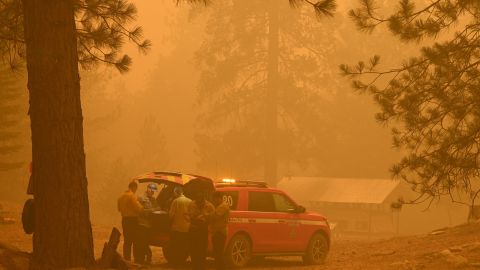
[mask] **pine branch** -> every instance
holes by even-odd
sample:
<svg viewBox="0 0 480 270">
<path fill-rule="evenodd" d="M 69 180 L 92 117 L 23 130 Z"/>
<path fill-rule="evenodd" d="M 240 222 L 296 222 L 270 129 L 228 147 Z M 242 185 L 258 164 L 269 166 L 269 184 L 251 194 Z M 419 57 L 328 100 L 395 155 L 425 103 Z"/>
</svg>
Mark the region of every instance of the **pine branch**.
<svg viewBox="0 0 480 270">
<path fill-rule="evenodd" d="M 292 8 L 298 8 L 300 7 L 302 3 L 306 3 L 312 6 L 318 18 L 322 18 L 325 16 L 333 16 L 334 13 L 337 7 L 337 5 L 336 0 L 323 0 L 315 2 L 314 2 L 310 0 L 289 0 L 289 2 Z"/>
<path fill-rule="evenodd" d="M 400 67 L 377 71 L 378 60 L 373 58 L 368 62 L 359 62 L 356 66 L 342 65 L 340 69 L 344 75 L 350 76 L 355 90 L 371 94 L 381 111 L 375 117 L 383 123 L 397 124 L 399 128 L 392 128 L 392 136 L 395 147 L 406 149 L 408 155 L 391 168 L 391 172 L 411 185 L 421 196 L 422 200 L 431 204 L 433 199 L 443 196 L 451 196 L 453 202 L 459 202 L 450 195 L 453 190 L 471 194 L 480 173 L 480 165 L 478 161 L 480 157 L 480 122 L 477 115 L 477 109 L 480 105 L 477 90 L 480 86 L 480 61 L 478 57 L 480 50 L 478 43 L 480 38 L 475 1 L 458 2 L 445 0 L 435 1 L 417 12 L 411 0 L 401 0 L 399 6 L 392 16 L 385 20 L 376 17 L 374 13 L 373 0 L 363 0 L 364 7 L 351 12 L 358 26 L 365 28 L 388 22 L 391 33 L 404 41 L 419 40 L 425 36 L 436 38 L 441 31 L 447 31 L 453 24 L 457 26 L 461 14 L 471 14 L 470 21 L 460 25 L 461 31 L 449 40 L 435 43 L 431 46 L 422 48 L 421 57 L 411 58 Z M 387 75 L 392 76 L 384 87 L 376 87 L 377 79 Z"/>
<path fill-rule="evenodd" d="M 106 0 L 102 1 L 96 0 L 80 0 L 76 2 L 77 10 L 77 28 L 79 43 L 79 50 L 80 62 L 85 69 L 94 66 L 98 63 L 103 63 L 114 66 L 122 73 L 128 71 L 131 63 L 131 58 L 125 55 L 119 58 L 117 56 L 122 48 L 125 38 L 136 45 L 140 53 L 146 54 L 151 47 L 151 43 L 148 39 L 143 39 L 143 32 L 142 28 L 137 26 L 130 29 L 128 24 L 136 19 L 137 10 L 133 4 L 123 0 Z"/>
</svg>

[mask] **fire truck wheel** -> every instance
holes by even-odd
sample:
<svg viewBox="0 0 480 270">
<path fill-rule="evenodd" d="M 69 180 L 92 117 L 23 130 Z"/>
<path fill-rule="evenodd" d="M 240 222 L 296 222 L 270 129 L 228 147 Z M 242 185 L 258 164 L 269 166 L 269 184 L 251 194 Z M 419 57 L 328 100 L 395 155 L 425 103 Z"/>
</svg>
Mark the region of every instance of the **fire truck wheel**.
<svg viewBox="0 0 480 270">
<path fill-rule="evenodd" d="M 309 243 L 306 254 L 303 257 L 303 261 L 307 264 L 314 264 L 316 265 L 324 263 L 328 253 L 329 250 L 328 241 L 322 234 L 318 233 L 313 235 L 309 242 Z"/>
<path fill-rule="evenodd" d="M 226 261 L 229 266 L 233 268 L 237 268 L 244 267 L 250 260 L 252 256 L 252 246 L 250 240 L 246 235 L 242 234 L 236 234 L 230 241 L 226 249 L 225 255 L 226 257 Z"/>
</svg>

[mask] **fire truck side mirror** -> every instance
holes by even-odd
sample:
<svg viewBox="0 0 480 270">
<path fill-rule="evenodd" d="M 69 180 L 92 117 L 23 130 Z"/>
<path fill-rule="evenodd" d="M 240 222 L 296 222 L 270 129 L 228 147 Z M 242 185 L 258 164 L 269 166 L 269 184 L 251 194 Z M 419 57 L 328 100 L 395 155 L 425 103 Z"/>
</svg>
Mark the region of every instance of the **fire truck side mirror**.
<svg viewBox="0 0 480 270">
<path fill-rule="evenodd" d="M 296 208 L 296 213 L 302 214 L 300 213 L 305 213 L 306 211 L 305 207 L 304 207 L 300 205 L 299 204 Z"/>
</svg>

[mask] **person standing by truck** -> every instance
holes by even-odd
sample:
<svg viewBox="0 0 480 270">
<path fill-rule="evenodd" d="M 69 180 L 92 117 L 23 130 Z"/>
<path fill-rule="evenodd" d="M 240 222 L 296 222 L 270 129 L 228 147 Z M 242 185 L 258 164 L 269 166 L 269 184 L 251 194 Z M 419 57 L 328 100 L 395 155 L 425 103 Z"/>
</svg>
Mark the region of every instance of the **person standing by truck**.
<svg viewBox="0 0 480 270">
<path fill-rule="evenodd" d="M 229 206 L 223 199 L 223 194 L 217 191 L 212 194 L 212 200 L 215 210 L 211 216 L 210 229 L 214 256 L 215 262 L 215 268 L 218 270 L 222 270 L 226 269 L 224 262 L 224 252 L 226 241 L 228 229 L 228 222 L 230 211 Z"/>
<path fill-rule="evenodd" d="M 178 267 L 182 264 L 188 255 L 189 249 L 189 236 L 190 220 L 188 214 L 188 207 L 192 200 L 184 196 L 182 188 L 178 185 L 174 190 L 174 194 L 175 198 L 172 203 L 169 210 L 169 215 L 171 222 L 171 248 L 172 260 L 171 262 L 173 266 Z"/>
<path fill-rule="evenodd" d="M 194 200 L 189 204 L 188 211 L 188 215 L 190 219 L 190 226 L 189 231 L 191 256 L 192 268 L 195 270 L 201 270 L 205 269 L 205 265 L 208 245 L 208 227 L 211 216 L 215 210 L 213 205 L 206 200 L 206 194 L 201 192 L 194 195 Z"/>
<path fill-rule="evenodd" d="M 149 237 L 151 230 L 152 225 L 151 222 L 151 216 L 152 212 L 159 209 L 157 202 L 154 195 L 157 190 L 157 185 L 154 183 L 149 183 L 143 196 L 139 197 L 139 201 L 142 205 L 144 209 L 143 213 L 139 217 L 139 233 L 138 240 L 140 248 L 139 248 L 137 257 L 140 259 L 135 258 L 136 262 L 142 264 L 151 264 L 152 260 L 152 253 L 151 249 L 149 245 Z"/>
<path fill-rule="evenodd" d="M 124 239 L 123 250 L 123 256 L 125 260 L 131 260 L 132 246 L 133 246 L 134 256 L 138 251 L 138 234 L 139 230 L 138 219 L 139 215 L 143 212 L 144 208 L 143 207 L 138 200 L 135 194 L 138 188 L 138 185 L 136 181 L 131 181 L 128 186 L 128 190 L 123 193 L 118 199 L 117 204 L 118 209 L 121 214 L 122 218 L 122 226 Z"/>
<path fill-rule="evenodd" d="M 170 207 L 170 205 L 174 199 L 175 199 L 174 194 L 175 185 L 170 183 L 165 183 L 159 194 L 157 198 L 157 202 L 161 210 L 168 212 Z"/>
</svg>

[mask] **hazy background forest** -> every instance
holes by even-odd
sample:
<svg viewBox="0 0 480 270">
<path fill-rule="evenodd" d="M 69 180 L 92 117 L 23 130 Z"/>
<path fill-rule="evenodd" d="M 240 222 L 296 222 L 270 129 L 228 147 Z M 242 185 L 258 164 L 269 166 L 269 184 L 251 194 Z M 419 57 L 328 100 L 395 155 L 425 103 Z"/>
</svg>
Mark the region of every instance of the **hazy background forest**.
<svg viewBox="0 0 480 270">
<path fill-rule="evenodd" d="M 90 196 L 90 205 L 93 223 L 103 223 L 119 218 L 115 206 L 117 195 L 124 190 L 129 179 L 146 171 L 163 170 L 192 172 L 217 178 L 228 177 L 256 180 L 263 180 L 261 157 L 257 150 L 262 144 L 255 132 L 262 124 L 255 122 L 255 110 L 262 101 L 253 93 L 247 97 L 236 98 L 234 89 L 242 84 L 242 79 L 231 75 L 249 71 L 234 63 L 208 58 L 211 50 L 227 50 L 236 43 L 222 35 L 222 30 L 231 33 L 237 42 L 250 42 L 252 38 L 244 34 L 241 25 L 230 24 L 230 29 L 218 21 L 231 19 L 234 23 L 240 16 L 255 16 L 255 11 L 237 2 L 233 19 L 231 1 L 217 1 L 207 8 L 200 6 L 178 6 L 172 1 L 134 1 L 138 9 L 138 24 L 143 26 L 145 34 L 153 43 L 151 53 L 140 55 L 132 45 L 125 51 L 135 59 L 130 71 L 122 76 L 114 70 L 101 67 L 81 73 L 85 145 Z M 404 45 L 381 29 L 369 35 L 358 32 L 346 12 L 354 6 L 355 0 L 341 1 L 334 17 L 318 20 L 308 6 L 299 11 L 290 8 L 287 1 L 279 1 L 281 17 L 290 19 L 281 21 L 280 70 L 285 76 L 286 92 L 282 93 L 281 138 L 279 177 L 291 175 L 366 178 L 390 178 L 389 168 L 402 156 L 392 146 L 390 131 L 376 123 L 374 115 L 378 110 L 369 96 L 362 96 L 353 92 L 348 81 L 340 75 L 339 65 L 377 54 L 382 55 L 382 65 L 393 66 L 403 59 L 418 52 L 418 44 Z M 0 84 L 9 90 L 0 94 L 0 112 L 8 111 L 14 116 L 0 126 L 0 139 L 10 146 L 0 153 L 0 178 L 4 187 L 0 191 L 1 200 L 21 201 L 25 198 L 29 173 L 28 165 L 31 160 L 27 94 L 25 72 L 21 70 L 14 75 L 1 66 Z M 261 61 L 261 56 L 243 54 L 230 56 L 238 62 Z M 261 27 L 262 20 L 256 20 L 251 27 Z M 218 77 L 208 76 L 211 70 L 218 70 Z M 294 107 L 302 100 L 306 102 L 302 109 Z M 261 65 L 252 71 L 256 74 L 261 74 Z M 262 1 L 252 1 L 261 6 Z"/>
</svg>

